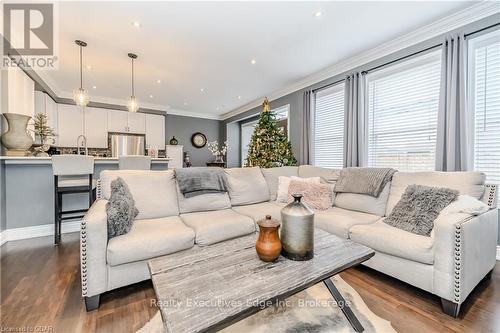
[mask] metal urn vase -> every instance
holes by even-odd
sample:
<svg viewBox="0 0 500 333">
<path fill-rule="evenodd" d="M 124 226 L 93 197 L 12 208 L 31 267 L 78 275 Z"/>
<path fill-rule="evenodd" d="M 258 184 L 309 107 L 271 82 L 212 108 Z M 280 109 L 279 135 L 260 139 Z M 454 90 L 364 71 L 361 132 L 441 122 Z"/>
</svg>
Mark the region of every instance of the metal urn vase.
<svg viewBox="0 0 500 333">
<path fill-rule="evenodd" d="M 293 194 L 294 201 L 286 206 L 281 211 L 281 217 L 282 221 L 281 232 L 282 254 L 285 257 L 292 260 L 300 261 L 313 259 L 314 253 L 314 212 L 301 201 L 302 195 L 300 194 Z"/>
<path fill-rule="evenodd" d="M 12 113 L 3 113 L 3 116 L 7 119 L 8 129 L 1 137 L 1 142 L 7 150 L 5 155 L 12 156 L 26 156 L 28 150 L 33 144 L 33 137 L 29 134 L 27 129 L 28 123 L 31 117 L 25 115 Z"/>
</svg>

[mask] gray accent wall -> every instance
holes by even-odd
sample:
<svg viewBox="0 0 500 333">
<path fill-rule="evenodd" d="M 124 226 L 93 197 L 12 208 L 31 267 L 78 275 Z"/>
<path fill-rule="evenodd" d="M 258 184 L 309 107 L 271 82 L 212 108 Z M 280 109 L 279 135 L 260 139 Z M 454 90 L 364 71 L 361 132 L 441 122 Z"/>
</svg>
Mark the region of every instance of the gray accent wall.
<svg viewBox="0 0 500 333">
<path fill-rule="evenodd" d="M 304 91 L 317 89 L 340 81 L 353 72 L 359 72 L 383 67 L 387 64 L 394 64 L 400 62 L 403 57 L 407 59 L 417 52 L 424 50 L 431 51 L 444 40 L 445 34 L 443 34 L 417 44 L 381 58 L 375 60 L 324 80 L 271 101 L 270 105 L 272 109 L 288 104 L 290 105 L 290 113 L 289 117 L 290 125 L 290 131 L 289 136 L 295 157 L 299 156 L 300 149 L 301 127 L 301 123 L 303 112 L 303 95 Z M 249 118 L 256 116 L 262 111 L 262 107 L 258 106 L 227 119 L 223 120 L 221 128 L 221 137 L 228 139 L 229 143 L 234 149 L 237 144 L 238 153 L 231 152 L 228 158 L 228 166 L 233 167 L 241 166 L 240 151 L 240 124 Z M 496 14 L 478 21 L 474 22 L 454 31 L 448 32 L 462 32 L 466 34 L 470 34 L 479 31 L 478 35 L 498 28 L 498 22 L 500 22 L 500 14 Z M 498 238 L 498 243 L 500 246 L 500 228 L 499 226 Z M 499 215 L 499 224 L 500 226 L 500 213 Z M 496 24 L 496 27 L 491 27 Z"/>
<path fill-rule="evenodd" d="M 178 144 L 183 146 L 183 152 L 189 152 L 193 166 L 206 166 L 206 162 L 212 161 L 214 158 L 206 146 L 202 148 L 197 148 L 192 145 L 191 140 L 191 136 L 198 131 L 204 134 L 209 142 L 212 141 L 217 140 L 221 142 L 220 138 L 221 130 L 220 132 L 221 121 L 217 120 L 206 119 L 174 115 L 167 114 L 166 119 L 166 143 L 168 144 L 173 135 L 178 140 Z"/>
</svg>

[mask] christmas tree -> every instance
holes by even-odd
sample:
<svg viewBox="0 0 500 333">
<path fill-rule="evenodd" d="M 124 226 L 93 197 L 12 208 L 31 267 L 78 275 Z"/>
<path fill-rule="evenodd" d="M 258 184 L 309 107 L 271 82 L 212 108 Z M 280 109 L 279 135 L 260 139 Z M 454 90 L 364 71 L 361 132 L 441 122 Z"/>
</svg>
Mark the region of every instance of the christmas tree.
<svg viewBox="0 0 500 333">
<path fill-rule="evenodd" d="M 271 111 L 266 97 L 263 104 L 263 110 L 261 114 L 257 125 L 253 133 L 249 146 L 248 156 L 244 166 L 257 166 L 265 168 L 296 165 L 297 161 L 292 153 L 291 144 L 288 140 L 282 128 L 278 124 L 275 113 Z"/>
</svg>

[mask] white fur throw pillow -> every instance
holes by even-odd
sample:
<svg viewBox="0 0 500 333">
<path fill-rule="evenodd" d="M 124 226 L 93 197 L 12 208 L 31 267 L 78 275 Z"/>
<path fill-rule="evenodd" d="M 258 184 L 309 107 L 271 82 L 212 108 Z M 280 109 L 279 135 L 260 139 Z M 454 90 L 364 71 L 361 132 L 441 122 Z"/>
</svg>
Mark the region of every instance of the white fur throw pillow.
<svg viewBox="0 0 500 333">
<path fill-rule="evenodd" d="M 322 181 L 320 177 L 316 177 L 304 178 L 293 176 L 289 177 L 283 176 L 279 176 L 278 179 L 278 188 L 277 193 L 276 202 L 284 203 L 288 202 L 289 197 L 288 193 L 288 189 L 291 181 L 294 180 L 294 181 L 312 183 L 318 184 Z"/>
<path fill-rule="evenodd" d="M 331 186 L 328 184 L 317 183 L 313 183 L 291 180 L 288 190 L 289 197 L 288 202 L 292 202 L 294 200 L 291 194 L 302 194 L 302 202 L 309 206 L 311 208 L 315 210 L 326 210 L 333 206 L 333 194 Z"/>
<path fill-rule="evenodd" d="M 491 208 L 487 204 L 471 196 L 467 195 L 459 195 L 457 199 L 444 208 L 440 213 L 441 216 L 454 213 L 464 213 L 472 215 L 479 215 L 486 212 Z"/>
</svg>

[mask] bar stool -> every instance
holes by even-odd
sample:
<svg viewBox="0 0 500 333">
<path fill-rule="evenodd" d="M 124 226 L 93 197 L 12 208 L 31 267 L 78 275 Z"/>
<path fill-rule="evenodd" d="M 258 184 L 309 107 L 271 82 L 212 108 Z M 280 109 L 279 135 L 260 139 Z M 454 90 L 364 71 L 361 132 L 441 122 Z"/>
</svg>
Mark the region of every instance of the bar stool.
<svg viewBox="0 0 500 333">
<path fill-rule="evenodd" d="M 137 155 L 126 155 L 124 156 L 119 156 L 119 169 L 122 170 L 150 170 L 151 166 L 151 159 L 149 156 Z"/>
<path fill-rule="evenodd" d="M 88 193 L 89 197 L 89 208 L 95 200 L 93 191 L 96 187 L 96 183 L 93 179 L 94 165 L 94 157 L 86 155 L 54 155 L 52 158 L 52 165 L 54 177 L 54 201 L 55 221 L 54 244 L 59 245 L 61 238 L 61 224 L 63 220 L 81 218 L 85 215 L 74 215 L 78 213 L 85 213 L 88 209 L 83 209 L 64 211 L 62 209 L 62 198 L 63 194 L 83 193 Z"/>
</svg>

